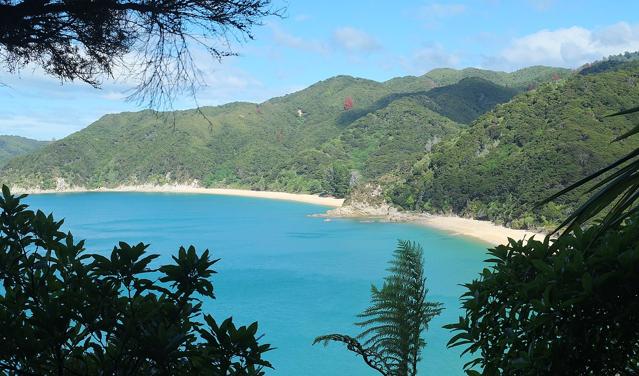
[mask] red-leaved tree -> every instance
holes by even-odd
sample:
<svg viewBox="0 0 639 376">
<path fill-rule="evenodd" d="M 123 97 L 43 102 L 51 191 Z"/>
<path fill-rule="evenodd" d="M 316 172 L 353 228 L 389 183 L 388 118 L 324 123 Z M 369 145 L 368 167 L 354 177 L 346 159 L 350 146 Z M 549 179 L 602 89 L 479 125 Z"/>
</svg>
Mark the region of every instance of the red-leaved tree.
<svg viewBox="0 0 639 376">
<path fill-rule="evenodd" d="M 343 106 L 344 111 L 347 111 L 353 108 L 353 100 L 350 96 L 345 98 Z"/>
</svg>

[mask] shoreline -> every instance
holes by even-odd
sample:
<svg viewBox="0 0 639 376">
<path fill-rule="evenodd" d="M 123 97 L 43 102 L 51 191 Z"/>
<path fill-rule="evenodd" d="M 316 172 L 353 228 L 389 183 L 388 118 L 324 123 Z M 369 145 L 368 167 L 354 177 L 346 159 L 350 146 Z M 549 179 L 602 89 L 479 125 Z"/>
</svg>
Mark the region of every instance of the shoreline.
<svg viewBox="0 0 639 376">
<path fill-rule="evenodd" d="M 502 244 L 507 244 L 509 238 L 516 240 L 535 238 L 536 240 L 543 241 L 546 235 L 542 233 L 526 230 L 514 229 L 499 225 L 489 221 L 485 221 L 468 218 L 449 216 L 429 215 L 412 222 L 420 225 L 444 231 L 453 235 L 471 238 L 495 246 Z"/>
<path fill-rule="evenodd" d="M 377 208 L 368 208 L 343 206 L 314 216 L 328 218 L 338 218 L 358 220 L 371 220 L 395 223 L 408 223 L 439 230 L 455 236 L 459 236 L 479 241 L 488 245 L 495 246 L 507 243 L 509 237 L 515 240 L 528 239 L 534 236 L 536 240 L 542 241 L 547 234 L 526 230 L 514 229 L 499 225 L 489 221 L 480 220 L 455 216 L 436 215 L 412 212 L 401 212 L 387 205 Z"/>
<path fill-rule="evenodd" d="M 342 206 L 344 199 L 340 199 L 332 197 L 322 197 L 318 195 L 297 193 L 292 193 L 269 191 L 256 191 L 244 189 L 220 188 L 203 188 L 190 185 L 132 185 L 130 186 L 122 186 L 111 188 L 103 188 L 89 189 L 82 187 L 73 187 L 61 189 L 25 189 L 17 187 L 12 188 L 12 192 L 16 193 L 33 195 L 42 194 L 69 193 L 110 192 L 128 192 L 151 193 L 170 193 L 193 194 L 203 194 L 233 196 L 259 198 L 291 201 L 332 207 L 336 208 Z"/>
<path fill-rule="evenodd" d="M 358 206 L 343 206 L 344 199 L 307 194 L 270 191 L 256 191 L 244 189 L 222 188 L 204 188 L 191 185 L 127 185 L 111 188 L 104 188 L 88 189 L 84 187 L 67 187 L 59 189 L 27 189 L 15 187 L 11 190 L 15 193 L 34 195 L 43 194 L 105 192 L 169 193 L 186 194 L 201 194 L 235 196 L 290 201 L 324 206 L 333 208 L 324 213 L 314 214 L 310 216 L 326 218 L 340 218 L 358 220 L 373 220 L 386 222 L 414 224 L 439 230 L 455 236 L 460 236 L 477 240 L 492 246 L 506 243 L 508 238 L 518 240 L 524 238 L 528 239 L 533 236 L 542 241 L 546 234 L 523 230 L 513 229 L 486 221 L 461 217 L 408 212 L 401 212 L 387 205 L 378 207 Z"/>
</svg>

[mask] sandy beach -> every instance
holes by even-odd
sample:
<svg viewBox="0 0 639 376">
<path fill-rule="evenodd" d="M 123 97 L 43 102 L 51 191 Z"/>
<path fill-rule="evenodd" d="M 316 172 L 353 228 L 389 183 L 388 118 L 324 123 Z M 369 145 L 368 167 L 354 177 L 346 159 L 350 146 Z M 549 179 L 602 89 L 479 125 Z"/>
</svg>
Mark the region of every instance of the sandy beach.
<svg viewBox="0 0 639 376">
<path fill-rule="evenodd" d="M 505 243 L 508 238 L 518 239 L 534 237 L 542 241 L 545 235 L 529 231 L 513 229 L 497 225 L 491 222 L 451 216 L 444 216 L 405 212 L 400 212 L 388 206 L 384 206 L 380 208 L 355 208 L 347 206 L 343 207 L 344 199 L 307 194 L 303 194 L 268 191 L 257 191 L 240 189 L 220 188 L 203 188 L 191 185 L 131 185 L 112 188 L 89 189 L 82 187 L 68 187 L 50 190 L 13 188 L 13 192 L 32 194 L 87 192 L 133 192 L 206 194 L 250 197 L 292 201 L 313 204 L 336 208 L 318 216 L 330 218 L 374 219 L 383 221 L 413 223 L 438 229 L 454 235 L 469 237 L 493 245 Z"/>
<path fill-rule="evenodd" d="M 365 204 L 357 203 L 353 205 L 347 205 L 330 210 L 317 216 L 329 218 L 347 218 L 365 220 L 372 220 L 392 222 L 412 223 L 429 227 L 444 231 L 454 235 L 467 237 L 479 240 L 489 245 L 499 245 L 507 242 L 509 237 L 516 240 L 534 237 L 539 240 L 544 240 L 545 234 L 524 230 L 520 230 L 509 228 L 492 223 L 493 222 L 453 216 L 434 215 L 422 213 L 400 211 L 386 204 L 371 206 Z"/>
<path fill-rule="evenodd" d="M 488 221 L 482 221 L 473 219 L 457 217 L 429 215 L 415 220 L 415 223 L 452 233 L 454 235 L 458 235 L 470 237 L 484 242 L 493 245 L 505 244 L 509 238 L 519 240 L 524 238 L 528 239 L 534 236 L 536 240 L 543 241 L 545 234 L 538 233 L 530 231 L 513 229 L 498 225 Z"/>
<path fill-rule="evenodd" d="M 338 207 L 342 205 L 344 200 L 332 197 L 322 197 L 318 195 L 290 193 L 269 191 L 258 191 L 238 189 L 216 188 L 204 188 L 187 185 L 136 185 L 134 186 L 121 186 L 113 188 L 107 188 L 89 189 L 81 187 L 72 187 L 61 189 L 44 190 L 38 189 L 23 189 L 16 187 L 12 189 L 15 193 L 38 194 L 52 193 L 93 192 L 137 192 L 160 193 L 207 194 L 250 197 L 293 201 L 333 207 Z"/>
</svg>

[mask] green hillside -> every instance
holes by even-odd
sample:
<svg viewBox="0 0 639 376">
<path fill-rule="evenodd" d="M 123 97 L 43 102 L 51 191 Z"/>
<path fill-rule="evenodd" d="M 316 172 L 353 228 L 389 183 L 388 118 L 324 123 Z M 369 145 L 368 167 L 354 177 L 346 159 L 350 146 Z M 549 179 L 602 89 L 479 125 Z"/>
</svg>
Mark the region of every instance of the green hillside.
<svg viewBox="0 0 639 376">
<path fill-rule="evenodd" d="M 499 85 L 479 77 L 464 78 L 455 84 L 432 89 L 427 94 L 437 105 L 436 110 L 443 115 L 461 123 L 469 123 L 493 108 L 498 104 L 507 102 L 519 92 L 515 89 Z"/>
<path fill-rule="evenodd" d="M 521 90 L 525 90 L 530 87 L 545 82 L 550 81 L 554 78 L 564 78 L 570 75 L 572 71 L 568 69 L 540 66 L 532 66 L 515 71 L 510 73 L 472 68 L 467 68 L 459 70 L 448 68 L 441 68 L 432 70 L 423 76 L 434 81 L 437 85 L 442 86 L 450 85 L 458 82 L 465 78 L 474 77 L 479 77 L 500 85 Z"/>
<path fill-rule="evenodd" d="M 4 135 L 0 137 L 0 166 L 4 165 L 12 158 L 29 153 L 42 147 L 48 143 L 47 141 L 40 141 L 18 136 L 8 136 Z"/>
<path fill-rule="evenodd" d="M 634 62 L 639 60 L 639 52 L 625 52 L 625 53 L 616 55 L 612 55 L 602 60 L 587 64 L 578 69 L 578 73 L 583 75 L 599 73 L 610 70 L 621 69 L 628 63 Z"/>
<path fill-rule="evenodd" d="M 623 68 L 585 75 L 573 75 L 567 79 L 542 85 L 537 89 L 520 95 L 510 102 L 498 106 L 478 119 L 466 130 L 450 140 L 439 144 L 410 170 L 404 180 L 400 180 L 390 194 L 395 203 L 407 209 L 447 212 L 487 219 L 518 227 L 528 227 L 541 224 L 550 225 L 566 215 L 567 211 L 579 200 L 577 195 L 565 196 L 559 205 L 552 204 L 540 210 L 532 210 L 532 205 L 552 193 L 599 169 L 637 145 L 630 141 L 611 143 L 614 138 L 636 124 L 636 118 L 605 118 L 605 115 L 639 104 L 639 86 L 635 78 L 639 73 L 639 63 L 632 63 Z"/>
<path fill-rule="evenodd" d="M 438 86 L 438 84 L 430 78 L 425 75 L 420 76 L 409 76 L 397 77 L 384 82 L 383 85 L 387 87 L 391 91 L 399 93 L 406 92 L 412 92 L 425 91 L 433 88 Z M 455 83 L 454 81 L 449 84 Z"/>
<path fill-rule="evenodd" d="M 66 185 L 94 188 L 131 184 L 197 183 L 209 187 L 239 187 L 263 190 L 321 193 L 342 196 L 357 182 L 395 175 L 408 169 L 436 144 L 460 131 L 468 123 L 498 104 L 509 100 L 517 91 L 480 78 L 468 78 L 452 84 L 435 88 L 433 80 L 423 77 L 403 77 L 382 83 L 348 76 L 338 76 L 317 83 L 301 91 L 260 103 L 233 103 L 222 106 L 201 108 L 204 118 L 195 110 L 161 113 L 146 111 L 108 115 L 82 130 L 29 155 L 14 160 L 1 171 L 2 180 L 21 187 L 55 188 L 63 180 Z M 345 106 L 348 101 L 352 101 L 352 108 Z"/>
</svg>

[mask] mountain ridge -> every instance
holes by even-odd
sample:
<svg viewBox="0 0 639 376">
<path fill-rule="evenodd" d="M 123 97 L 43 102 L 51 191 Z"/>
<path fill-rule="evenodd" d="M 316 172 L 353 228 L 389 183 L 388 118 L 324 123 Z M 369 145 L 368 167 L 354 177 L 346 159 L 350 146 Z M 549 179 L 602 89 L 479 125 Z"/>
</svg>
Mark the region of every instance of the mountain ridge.
<svg viewBox="0 0 639 376">
<path fill-rule="evenodd" d="M 533 90 L 521 94 L 482 115 L 467 129 L 437 146 L 399 180 L 389 194 L 391 200 L 403 209 L 454 214 L 487 220 L 520 228 L 552 228 L 584 199 L 577 192 L 567 195 L 555 202 L 540 208 L 534 207 L 537 202 L 619 158 L 638 144 L 635 140 L 612 143 L 617 136 L 630 129 L 635 124 L 633 116 L 609 118 L 605 116 L 622 109 L 635 106 L 639 101 L 639 62 L 633 62 L 623 66 L 587 75 L 575 74 L 563 80 L 549 82 Z"/>
</svg>

